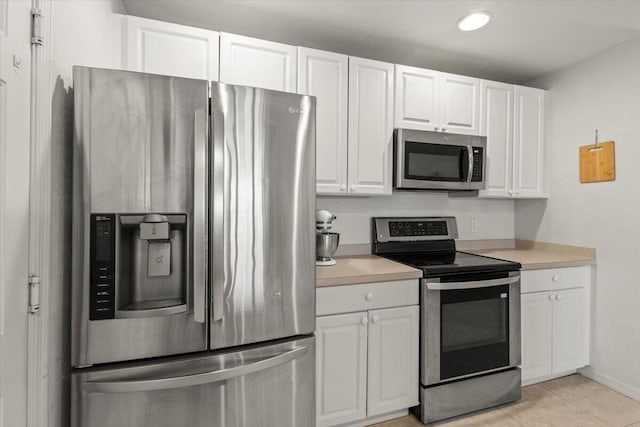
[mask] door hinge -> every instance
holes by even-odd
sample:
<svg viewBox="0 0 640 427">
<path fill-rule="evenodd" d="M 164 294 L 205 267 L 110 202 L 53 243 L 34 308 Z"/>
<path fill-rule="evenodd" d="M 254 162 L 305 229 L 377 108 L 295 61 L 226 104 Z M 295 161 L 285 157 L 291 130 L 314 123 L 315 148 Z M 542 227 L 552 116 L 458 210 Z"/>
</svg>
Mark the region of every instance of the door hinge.
<svg viewBox="0 0 640 427">
<path fill-rule="evenodd" d="M 31 32 L 31 45 L 42 45 L 44 41 L 43 34 L 43 23 L 44 19 L 40 8 L 35 8 L 31 10 L 32 21 Z"/>
<path fill-rule="evenodd" d="M 28 279 L 29 290 L 28 301 L 28 313 L 33 314 L 39 311 L 40 305 L 40 277 L 35 275 L 30 275 Z"/>
</svg>

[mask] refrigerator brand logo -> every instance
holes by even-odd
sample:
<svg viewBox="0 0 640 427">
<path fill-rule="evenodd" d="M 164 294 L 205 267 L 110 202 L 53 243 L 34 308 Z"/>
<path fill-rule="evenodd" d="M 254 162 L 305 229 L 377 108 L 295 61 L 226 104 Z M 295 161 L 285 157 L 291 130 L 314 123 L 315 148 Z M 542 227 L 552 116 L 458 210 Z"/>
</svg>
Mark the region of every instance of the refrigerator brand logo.
<svg viewBox="0 0 640 427">
<path fill-rule="evenodd" d="M 294 106 L 289 106 L 288 111 L 289 113 L 294 114 L 294 113 L 303 114 L 307 111 L 306 110 L 302 108 L 292 107 Z"/>
</svg>

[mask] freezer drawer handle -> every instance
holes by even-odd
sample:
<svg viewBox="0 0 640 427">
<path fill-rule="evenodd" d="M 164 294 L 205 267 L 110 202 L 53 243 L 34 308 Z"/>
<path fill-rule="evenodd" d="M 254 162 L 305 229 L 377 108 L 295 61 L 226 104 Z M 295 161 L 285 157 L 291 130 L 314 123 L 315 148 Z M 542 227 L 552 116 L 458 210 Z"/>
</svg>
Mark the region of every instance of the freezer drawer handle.
<svg viewBox="0 0 640 427">
<path fill-rule="evenodd" d="M 85 383 L 83 389 L 88 392 L 103 393 L 141 392 L 180 388 L 218 382 L 237 377 L 250 374 L 272 368 L 294 360 L 306 354 L 308 350 L 308 346 L 302 346 L 274 356 L 251 363 L 209 372 L 200 373 L 192 375 L 152 379 L 124 381 L 90 381 Z"/>
<path fill-rule="evenodd" d="M 496 279 L 476 281 L 450 282 L 446 282 L 442 283 L 438 282 L 426 282 L 427 289 L 432 290 L 445 290 L 468 289 L 480 288 L 504 285 L 515 283 L 520 280 L 520 275 L 511 277 Z"/>
</svg>

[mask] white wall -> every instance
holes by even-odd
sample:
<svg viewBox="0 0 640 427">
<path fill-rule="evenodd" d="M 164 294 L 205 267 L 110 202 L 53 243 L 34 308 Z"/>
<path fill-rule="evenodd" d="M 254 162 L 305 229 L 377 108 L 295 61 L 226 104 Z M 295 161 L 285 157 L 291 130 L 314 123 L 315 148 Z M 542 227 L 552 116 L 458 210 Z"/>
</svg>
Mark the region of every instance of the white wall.
<svg viewBox="0 0 640 427">
<path fill-rule="evenodd" d="M 376 216 L 456 216 L 460 239 L 468 240 L 489 239 L 513 239 L 515 231 L 514 226 L 514 202 L 510 200 L 501 200 L 470 198 L 449 198 L 446 193 L 395 193 L 391 196 L 365 197 L 318 197 L 316 203 L 317 209 L 325 209 L 337 215 L 333 230 L 340 233 L 340 244 L 370 244 L 370 218 Z M 478 232 L 471 233 L 470 225 L 471 219 L 478 219 Z"/>
<path fill-rule="evenodd" d="M 591 375 L 640 400 L 640 138 L 640 37 L 596 55 L 566 69 L 548 75 L 531 84 L 551 91 L 547 107 L 547 143 L 550 196 L 548 201 L 517 201 L 515 208 L 516 238 L 593 247 L 597 248 L 597 278 L 593 297 Z M 616 180 L 611 182 L 580 184 L 578 147 L 593 143 L 596 127 L 601 141 L 615 140 Z"/>
<path fill-rule="evenodd" d="M 124 12 L 120 0 L 100 0 L 82 1 L 56 0 L 51 2 L 51 36 L 45 43 L 50 43 L 50 77 L 52 117 L 51 147 L 52 181 L 51 277 L 43 283 L 49 290 L 49 299 L 47 306 L 49 313 L 48 329 L 50 344 L 48 349 L 49 413 L 49 427 L 65 427 L 69 425 L 68 413 L 69 399 L 70 341 L 71 257 L 71 214 L 73 110 L 72 65 L 78 65 L 112 68 L 120 67 L 120 16 L 113 12 Z"/>
</svg>

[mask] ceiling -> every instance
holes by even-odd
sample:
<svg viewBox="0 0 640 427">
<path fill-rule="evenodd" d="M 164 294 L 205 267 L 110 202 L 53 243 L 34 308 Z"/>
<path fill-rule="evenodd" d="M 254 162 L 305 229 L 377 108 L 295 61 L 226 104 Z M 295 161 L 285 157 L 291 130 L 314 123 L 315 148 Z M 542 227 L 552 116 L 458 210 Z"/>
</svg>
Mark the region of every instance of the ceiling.
<svg viewBox="0 0 640 427">
<path fill-rule="evenodd" d="M 563 68 L 599 51 L 640 35 L 640 1 L 632 0 L 349 0 L 122 0 L 128 14 L 215 30 L 386 61 L 519 84 L 528 82 L 551 71 Z M 464 33 L 457 30 L 456 23 L 465 14 L 481 10 L 489 11 L 494 17 L 487 27 L 474 32 Z"/>
</svg>

